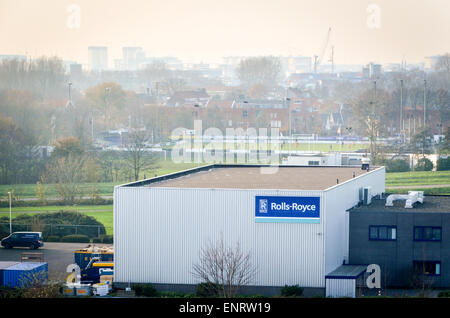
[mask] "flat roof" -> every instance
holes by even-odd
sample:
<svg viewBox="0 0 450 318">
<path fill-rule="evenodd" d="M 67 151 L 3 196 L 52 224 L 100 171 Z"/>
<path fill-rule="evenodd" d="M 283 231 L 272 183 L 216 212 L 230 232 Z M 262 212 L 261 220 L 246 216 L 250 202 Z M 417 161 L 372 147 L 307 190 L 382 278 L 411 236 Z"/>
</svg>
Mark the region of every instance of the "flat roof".
<svg viewBox="0 0 450 318">
<path fill-rule="evenodd" d="M 417 202 L 413 206 L 413 208 L 405 208 L 405 200 L 397 200 L 393 201 L 394 206 L 390 207 L 385 207 L 386 198 L 378 199 L 374 198 L 370 205 L 364 206 L 364 205 L 350 209 L 350 211 L 359 212 L 369 211 L 372 212 L 412 212 L 410 213 L 419 212 L 424 212 L 431 213 L 435 212 L 440 213 L 450 212 L 450 196 L 443 196 L 424 195 L 424 201 L 422 204 Z"/>
<path fill-rule="evenodd" d="M 239 167 L 215 165 L 207 169 L 201 169 L 170 178 L 165 178 L 149 180 L 136 185 L 151 187 L 192 188 L 221 188 L 244 189 L 288 189 L 311 190 L 324 190 L 337 184 L 337 180 L 342 183 L 353 178 L 353 173 L 356 177 L 368 173 L 359 166 L 351 167 L 329 167 L 319 166 L 315 167 L 301 166 L 279 166 L 275 173 L 271 174 L 265 174 L 261 173 L 261 167 L 249 166 L 237 166 Z M 371 171 L 377 168 L 373 167 Z"/>
</svg>

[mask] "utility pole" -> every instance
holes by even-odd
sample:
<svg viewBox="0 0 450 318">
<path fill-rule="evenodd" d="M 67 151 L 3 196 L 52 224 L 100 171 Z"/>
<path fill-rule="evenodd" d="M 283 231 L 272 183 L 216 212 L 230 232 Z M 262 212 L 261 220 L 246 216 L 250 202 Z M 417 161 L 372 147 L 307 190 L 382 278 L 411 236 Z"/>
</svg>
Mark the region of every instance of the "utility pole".
<svg viewBox="0 0 450 318">
<path fill-rule="evenodd" d="M 424 80 L 424 107 L 423 124 L 425 130 L 426 124 L 426 104 L 427 102 L 426 98 L 427 86 L 427 80 Z"/>
<path fill-rule="evenodd" d="M 400 126 L 399 124 L 400 137 L 403 143 L 403 129 L 404 131 L 403 122 L 403 79 L 401 79 L 400 82 Z"/>
<path fill-rule="evenodd" d="M 9 199 L 9 210 L 10 214 L 9 212 L 10 216 L 10 235 L 12 232 L 12 215 L 11 202 L 12 200 L 11 195 L 12 195 L 11 191 L 8 191 Z"/>
<path fill-rule="evenodd" d="M 331 56 L 330 60 L 331 64 L 331 74 L 334 74 L 334 46 L 332 46 L 331 49 Z"/>
</svg>

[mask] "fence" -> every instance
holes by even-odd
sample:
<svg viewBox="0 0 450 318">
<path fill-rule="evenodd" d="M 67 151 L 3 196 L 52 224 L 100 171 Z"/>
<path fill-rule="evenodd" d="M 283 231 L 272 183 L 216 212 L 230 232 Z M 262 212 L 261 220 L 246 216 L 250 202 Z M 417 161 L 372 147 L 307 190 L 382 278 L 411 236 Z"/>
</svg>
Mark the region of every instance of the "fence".
<svg viewBox="0 0 450 318">
<path fill-rule="evenodd" d="M 54 235 L 60 236 L 64 236 L 74 234 L 81 234 L 86 235 L 91 238 L 94 237 L 98 237 L 108 233 L 112 235 L 113 231 L 112 227 L 106 227 L 103 225 L 89 225 L 67 224 L 40 224 L 37 226 L 34 224 L 12 223 L 12 232 L 26 231 L 30 231 L 43 232 L 43 236 L 46 237 Z M 9 223 L 4 222 L 0 222 L 0 226 L 4 226 L 4 230 L 7 229 L 9 234 Z"/>
</svg>

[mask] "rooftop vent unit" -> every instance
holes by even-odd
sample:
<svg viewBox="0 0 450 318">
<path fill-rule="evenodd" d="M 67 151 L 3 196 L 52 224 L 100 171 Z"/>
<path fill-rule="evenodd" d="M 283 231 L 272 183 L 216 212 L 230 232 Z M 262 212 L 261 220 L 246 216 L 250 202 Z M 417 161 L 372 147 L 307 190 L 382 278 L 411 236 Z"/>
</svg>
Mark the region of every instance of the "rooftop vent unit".
<svg viewBox="0 0 450 318">
<path fill-rule="evenodd" d="M 390 207 L 394 206 L 393 201 L 398 200 L 406 200 L 405 204 L 405 208 L 413 208 L 414 203 L 418 202 L 423 203 L 424 199 L 423 191 L 408 191 L 407 195 L 398 194 L 394 194 L 390 195 L 386 198 L 386 201 L 385 206 L 389 206 Z"/>
<path fill-rule="evenodd" d="M 371 187 L 369 186 L 365 187 L 363 187 L 359 189 L 359 197 L 360 203 L 361 201 L 363 205 L 369 205 L 371 204 L 372 194 Z"/>
</svg>

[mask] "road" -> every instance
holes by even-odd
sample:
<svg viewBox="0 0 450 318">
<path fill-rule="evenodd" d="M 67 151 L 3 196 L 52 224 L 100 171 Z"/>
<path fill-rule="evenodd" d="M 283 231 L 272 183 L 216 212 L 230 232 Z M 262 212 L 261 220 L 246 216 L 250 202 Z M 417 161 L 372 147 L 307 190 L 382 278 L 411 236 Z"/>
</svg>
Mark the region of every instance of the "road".
<svg viewBox="0 0 450 318">
<path fill-rule="evenodd" d="M 68 265 L 74 263 L 74 251 L 81 248 L 87 247 L 88 243 L 57 243 L 50 242 L 44 243 L 44 247 L 37 250 L 32 250 L 25 248 L 17 248 L 8 249 L 0 248 L 0 261 L 14 261 L 21 262 L 21 254 L 25 252 L 42 252 L 44 255 L 44 261 L 48 262 L 49 270 L 49 279 L 55 279 L 65 281 L 66 275 L 67 277 L 66 269 Z M 98 246 L 113 246 L 106 244 L 102 244 Z"/>
</svg>

